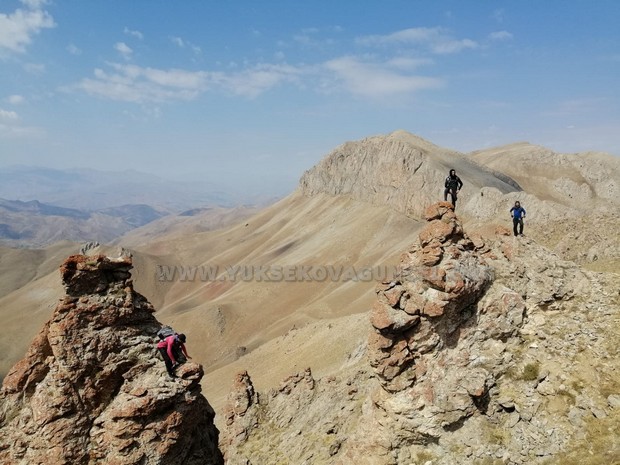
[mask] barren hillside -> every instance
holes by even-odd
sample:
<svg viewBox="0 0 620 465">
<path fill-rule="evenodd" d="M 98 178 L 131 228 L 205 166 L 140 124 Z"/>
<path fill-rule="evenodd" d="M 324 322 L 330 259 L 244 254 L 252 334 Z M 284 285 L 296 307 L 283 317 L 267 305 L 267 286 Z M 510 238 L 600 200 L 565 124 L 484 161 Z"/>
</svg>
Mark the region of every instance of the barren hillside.
<svg viewBox="0 0 620 465">
<path fill-rule="evenodd" d="M 560 195 L 570 183 L 544 179 L 533 182 L 522 169 L 512 170 L 511 153 L 528 160 L 528 172 L 555 179 L 554 156 L 558 155 L 546 150 L 540 169 L 535 168 L 539 148 L 521 145 L 466 155 L 438 147 L 413 135 L 400 131 L 341 145 L 301 178 L 299 189 L 286 198 L 258 212 L 221 213 L 222 223 L 208 225 L 193 215 L 173 223 L 165 218 L 137 230 L 115 244 L 132 250 L 134 261 L 133 279 L 137 290 L 153 302 L 159 319 L 188 334 L 189 353 L 205 366 L 204 391 L 219 413 L 237 371 L 253 368 L 252 379 L 258 388 L 266 390 L 276 387 L 284 376 L 309 365 L 317 378 L 337 373 L 363 359 L 369 309 L 374 301 L 376 276 L 359 274 L 365 270 L 389 270 L 416 238 L 422 225 L 421 214 L 427 206 L 443 198 L 443 180 L 452 167 L 465 182 L 456 211 L 466 228 L 492 235 L 497 225 L 510 226 L 509 207 L 519 198 L 528 210 L 526 233 L 566 258 L 605 264 L 604 271 L 619 271 L 614 260 L 592 233 L 602 224 L 601 235 L 609 240 L 610 247 L 618 243 L 617 219 L 610 215 L 616 203 L 604 193 L 618 185 L 617 160 L 601 155 L 574 156 L 580 161 L 564 171 L 572 183 L 585 178 L 591 195 L 570 203 Z M 3 368 L 19 358 L 56 301 L 58 278 L 40 271 L 30 263 L 45 263 L 35 256 L 17 255 L 0 262 L 5 271 L 22 266 L 26 273 L 11 276 L 0 304 L 1 315 L 19 342 L 2 339 Z M 308 270 L 343 270 L 340 276 L 312 274 Z M 604 219 L 599 222 L 589 215 L 594 211 Z M 284 270 L 293 270 L 293 274 L 285 278 Z M 28 276 L 41 278 L 32 282 Z M 46 266 L 54 269 L 52 260 Z"/>
</svg>

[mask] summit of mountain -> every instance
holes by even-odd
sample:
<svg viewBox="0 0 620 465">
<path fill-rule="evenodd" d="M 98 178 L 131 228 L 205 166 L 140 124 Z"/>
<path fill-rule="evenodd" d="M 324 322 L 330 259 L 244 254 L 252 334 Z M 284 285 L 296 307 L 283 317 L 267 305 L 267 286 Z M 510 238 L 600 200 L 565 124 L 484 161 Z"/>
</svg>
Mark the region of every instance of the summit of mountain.
<svg viewBox="0 0 620 465">
<path fill-rule="evenodd" d="M 450 170 L 454 169 L 466 185 L 461 195 L 464 201 L 482 187 L 492 187 L 503 193 L 513 192 L 521 190 L 516 182 L 503 174 L 497 173 L 478 164 L 470 158 L 456 151 L 440 147 L 405 131 L 397 131 L 385 136 L 376 136 L 340 145 L 316 165 L 304 173 L 300 181 L 299 188 L 304 195 L 312 196 L 318 193 L 333 195 L 348 195 L 355 199 L 374 205 L 384 205 L 412 217 L 420 218 L 425 208 L 443 194 L 444 181 Z"/>
</svg>

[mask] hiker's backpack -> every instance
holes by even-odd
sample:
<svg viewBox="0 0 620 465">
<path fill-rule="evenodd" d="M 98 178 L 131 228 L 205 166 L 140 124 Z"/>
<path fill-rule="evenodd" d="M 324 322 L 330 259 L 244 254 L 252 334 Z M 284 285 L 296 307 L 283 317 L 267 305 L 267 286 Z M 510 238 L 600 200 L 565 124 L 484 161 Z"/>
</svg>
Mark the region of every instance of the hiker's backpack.
<svg viewBox="0 0 620 465">
<path fill-rule="evenodd" d="M 172 335 L 176 334 L 172 327 L 165 325 L 157 332 L 157 337 L 161 340 L 163 340 Z"/>
</svg>

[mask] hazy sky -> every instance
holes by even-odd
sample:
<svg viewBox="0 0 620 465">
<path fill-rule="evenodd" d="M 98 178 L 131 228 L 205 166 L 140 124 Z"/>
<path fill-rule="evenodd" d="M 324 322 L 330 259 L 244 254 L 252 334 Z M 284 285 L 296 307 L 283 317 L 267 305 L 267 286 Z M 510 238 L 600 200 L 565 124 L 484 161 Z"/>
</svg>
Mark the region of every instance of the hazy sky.
<svg viewBox="0 0 620 465">
<path fill-rule="evenodd" d="M 291 191 L 301 174 L 342 142 L 403 129 L 443 146 L 466 151 L 525 140 L 565 152 L 600 150 L 620 155 L 620 1 L 537 0 L 533 1 L 297 0 L 89 0 L 0 0 L 0 166 L 23 164 L 60 168 L 133 169 L 179 179 L 203 179 L 238 186 L 247 184 L 278 193 Z"/>
</svg>

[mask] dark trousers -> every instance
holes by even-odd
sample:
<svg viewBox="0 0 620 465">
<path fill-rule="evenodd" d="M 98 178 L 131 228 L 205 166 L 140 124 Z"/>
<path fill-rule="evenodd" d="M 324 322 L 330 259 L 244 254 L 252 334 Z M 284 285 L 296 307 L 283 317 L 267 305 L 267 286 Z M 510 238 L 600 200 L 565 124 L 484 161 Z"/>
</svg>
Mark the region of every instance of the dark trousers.
<svg viewBox="0 0 620 465">
<path fill-rule="evenodd" d="M 520 235 L 518 234 L 523 234 L 524 223 L 522 218 L 514 218 L 513 216 L 513 231 L 515 236 Z"/>
<path fill-rule="evenodd" d="M 165 363 L 166 368 L 169 375 L 173 376 L 174 374 L 173 368 L 173 364 L 167 353 L 167 349 L 165 348 L 158 348 L 159 351 Z"/>
<path fill-rule="evenodd" d="M 451 202 L 454 207 L 456 204 L 457 198 L 457 194 L 456 189 L 450 188 L 446 188 L 444 191 L 444 201 L 447 201 L 448 194 L 450 194 L 451 198 Z"/>
</svg>

